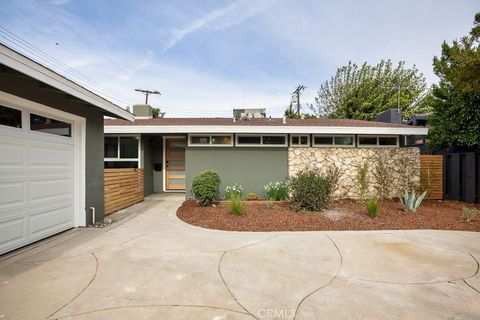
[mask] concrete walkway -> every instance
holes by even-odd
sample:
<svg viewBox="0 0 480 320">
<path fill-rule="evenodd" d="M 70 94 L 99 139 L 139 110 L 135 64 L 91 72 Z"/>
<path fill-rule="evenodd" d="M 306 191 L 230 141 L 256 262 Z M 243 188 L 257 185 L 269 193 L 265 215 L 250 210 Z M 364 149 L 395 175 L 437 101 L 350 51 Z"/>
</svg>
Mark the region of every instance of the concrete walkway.
<svg viewBox="0 0 480 320">
<path fill-rule="evenodd" d="M 478 273 L 480 257 L 480 234 L 467 232 L 419 231 L 383 232 L 276 232 L 268 233 L 226 232 L 203 229 L 185 224 L 176 217 L 175 212 L 184 195 L 155 196 L 112 217 L 123 219 L 104 229 L 75 229 L 0 258 L 0 319 L 255 319 L 478 319 L 480 315 L 480 277 Z"/>
</svg>

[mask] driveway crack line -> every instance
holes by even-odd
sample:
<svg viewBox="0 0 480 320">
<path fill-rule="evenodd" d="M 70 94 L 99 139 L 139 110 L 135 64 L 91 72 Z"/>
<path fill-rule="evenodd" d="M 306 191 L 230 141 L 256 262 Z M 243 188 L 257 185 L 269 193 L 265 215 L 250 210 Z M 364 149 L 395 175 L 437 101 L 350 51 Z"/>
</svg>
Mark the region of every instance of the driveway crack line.
<svg viewBox="0 0 480 320">
<path fill-rule="evenodd" d="M 217 269 L 223 283 L 229 293 L 235 301 L 237 305 L 241 307 L 246 313 L 255 319 L 259 319 L 254 315 L 240 303 L 236 296 L 235 296 L 226 282 L 221 271 L 221 264 L 224 257 L 227 253 L 229 251 L 224 251 L 222 255 L 219 260 Z"/>
<path fill-rule="evenodd" d="M 310 297 L 314 294 L 330 285 L 338 276 L 343 267 L 343 257 L 339 248 L 335 242 L 329 235 L 325 233 L 325 235 L 331 242 L 335 248 L 339 256 L 340 262 L 336 272 L 334 276 L 325 284 L 309 293 L 301 300 L 297 306 L 295 311 L 294 320 L 297 318 L 298 312 L 302 304 Z"/>
<path fill-rule="evenodd" d="M 146 304 L 144 305 L 130 305 L 111 307 L 92 310 L 75 314 L 72 314 L 60 317 L 55 318 L 55 320 L 78 316 L 91 314 L 104 311 L 108 311 L 120 309 L 137 308 L 144 308 L 161 307 L 184 308 L 208 308 L 218 310 L 222 310 L 234 313 L 248 315 L 248 313 L 243 312 L 231 309 L 207 305 L 203 305 L 171 304 Z"/>
<path fill-rule="evenodd" d="M 61 307 L 47 317 L 47 319 L 50 318 L 57 313 L 63 309 L 75 300 L 83 293 L 85 292 L 88 287 L 92 284 L 96 277 L 97 276 L 99 264 L 97 256 L 92 252 L 91 254 L 95 259 L 96 264 L 95 271 L 93 276 L 85 287 L 71 299 L 68 301 Z"/>
<path fill-rule="evenodd" d="M 246 307 L 242 305 L 238 299 L 234 294 L 228 285 L 225 279 L 221 270 L 221 266 L 223 259 L 227 253 L 234 251 L 239 250 L 260 244 L 271 240 L 277 237 L 279 235 L 274 235 L 274 236 L 242 246 L 234 248 L 224 251 L 220 258 L 218 263 L 217 270 L 224 285 L 227 290 L 237 304 L 239 306 L 249 315 L 255 319 L 259 319 L 254 314 L 249 311 Z"/>
</svg>

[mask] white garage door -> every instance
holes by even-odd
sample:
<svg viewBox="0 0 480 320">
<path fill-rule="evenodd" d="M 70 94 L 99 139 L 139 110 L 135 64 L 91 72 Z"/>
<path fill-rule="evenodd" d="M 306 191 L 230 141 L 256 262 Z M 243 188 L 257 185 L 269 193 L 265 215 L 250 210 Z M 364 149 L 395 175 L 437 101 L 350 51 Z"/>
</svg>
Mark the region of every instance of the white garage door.
<svg viewBox="0 0 480 320">
<path fill-rule="evenodd" d="M 74 192 L 75 188 L 75 155 L 74 122 L 39 111 L 26 108 L 13 107 L 0 101 L 0 254 L 4 253 L 27 244 L 41 239 L 70 228 L 74 226 L 75 206 Z"/>
</svg>

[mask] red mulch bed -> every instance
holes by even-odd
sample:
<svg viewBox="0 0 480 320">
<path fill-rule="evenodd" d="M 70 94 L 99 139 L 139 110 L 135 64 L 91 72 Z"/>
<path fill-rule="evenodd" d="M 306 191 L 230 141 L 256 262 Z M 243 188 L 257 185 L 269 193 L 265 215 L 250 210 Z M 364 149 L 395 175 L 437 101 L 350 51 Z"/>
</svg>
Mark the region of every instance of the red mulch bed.
<svg viewBox="0 0 480 320">
<path fill-rule="evenodd" d="M 214 206 L 200 207 L 192 200 L 184 202 L 177 212 L 177 216 L 182 220 L 190 224 L 206 228 L 233 231 L 304 231 L 327 230 L 395 230 L 418 229 L 430 229 L 476 231 L 480 231 L 480 215 L 472 221 L 466 221 L 462 215 L 462 208 L 467 207 L 473 207 L 480 208 L 480 205 L 469 205 L 460 202 L 448 201 L 425 200 L 416 213 L 403 211 L 398 201 L 386 201 L 381 204 L 381 214 L 374 219 L 367 216 L 366 209 L 362 203 L 352 200 L 339 200 L 334 202 L 330 209 L 323 212 L 303 213 L 290 210 L 287 202 L 277 202 L 273 209 L 268 209 L 264 201 L 246 201 L 246 210 L 243 216 L 228 214 L 227 202 L 219 202 Z"/>
</svg>

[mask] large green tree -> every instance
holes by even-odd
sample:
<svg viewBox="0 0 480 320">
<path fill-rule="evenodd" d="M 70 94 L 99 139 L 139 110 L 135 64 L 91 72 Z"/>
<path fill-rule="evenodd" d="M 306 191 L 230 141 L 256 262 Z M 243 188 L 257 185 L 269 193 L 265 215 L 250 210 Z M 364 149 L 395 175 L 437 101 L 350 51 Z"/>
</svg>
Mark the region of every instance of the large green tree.
<svg viewBox="0 0 480 320">
<path fill-rule="evenodd" d="M 336 75 L 321 85 L 312 110 L 317 116 L 328 118 L 342 118 L 366 120 L 374 120 L 377 114 L 388 109 L 400 107 L 403 116 L 406 120 L 417 114 L 424 114 L 429 112 L 428 105 L 429 92 L 424 77 L 415 66 L 407 68 L 402 60 L 395 68 L 390 60 L 382 60 L 377 65 L 371 66 L 365 62 L 360 66 L 350 61 L 347 65 L 337 69 Z"/>
<path fill-rule="evenodd" d="M 430 121 L 431 127 L 429 142 L 434 148 L 441 148 L 449 146 L 458 147 L 480 148 L 480 13 L 476 13 L 474 25 L 469 35 L 455 41 L 450 45 L 443 42 L 441 56 L 433 58 L 434 73 L 440 78 L 439 84 L 433 86 L 432 117 Z"/>
</svg>

